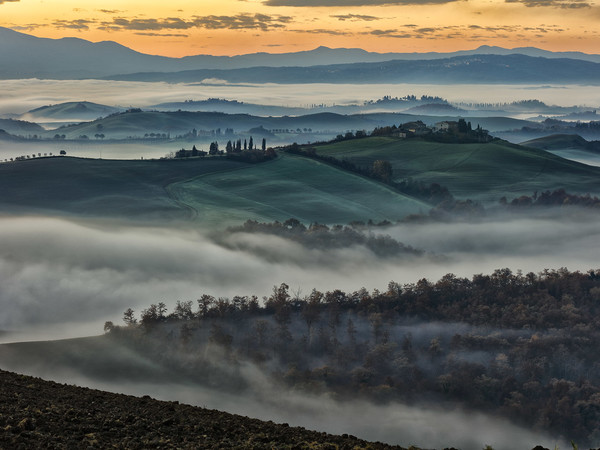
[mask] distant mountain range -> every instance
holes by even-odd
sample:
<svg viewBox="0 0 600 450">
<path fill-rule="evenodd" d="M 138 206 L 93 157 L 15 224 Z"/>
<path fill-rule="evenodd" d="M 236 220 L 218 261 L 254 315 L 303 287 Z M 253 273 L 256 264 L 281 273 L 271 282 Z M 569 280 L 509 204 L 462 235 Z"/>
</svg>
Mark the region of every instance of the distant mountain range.
<svg viewBox="0 0 600 450">
<path fill-rule="evenodd" d="M 486 46 L 472 50 L 449 53 L 374 53 L 359 49 L 335 49 L 321 47 L 308 51 L 277 54 L 261 53 L 233 56 L 220 56 L 202 55 L 174 58 L 143 54 L 111 41 L 94 43 L 78 38 L 49 39 L 40 38 L 0 27 L 0 79 L 44 78 L 57 79 L 105 78 L 114 79 L 158 79 L 172 81 L 195 81 L 213 77 L 246 81 L 259 79 L 266 74 L 280 82 L 298 82 L 308 75 L 310 80 L 338 81 L 340 71 L 346 72 L 343 80 L 366 81 L 381 79 L 397 81 L 408 78 L 401 75 L 409 70 L 421 70 L 416 77 L 422 82 L 431 79 L 433 74 L 443 77 L 451 76 L 446 82 L 462 81 L 467 82 L 521 82 L 537 80 L 564 82 L 588 82 L 599 79 L 597 66 L 591 63 L 600 64 L 600 56 L 576 52 L 551 52 L 531 47 L 508 49 Z M 297 67 L 336 66 L 335 73 L 325 77 L 324 73 L 329 68 L 301 71 Z M 261 70 L 235 72 L 235 69 L 261 66 Z M 473 59 L 473 55 L 495 55 L 494 59 L 485 58 Z M 374 77 L 375 68 L 380 68 L 385 74 Z M 516 59 L 515 53 L 531 59 Z M 556 77 L 550 76 L 556 69 L 561 74 Z M 263 68 L 280 68 L 276 71 L 268 71 Z M 465 74 L 471 74 L 470 78 L 464 79 Z M 240 77 L 243 72 L 249 77 Z M 502 78 L 511 76 L 519 79 Z M 423 80 L 423 74 L 430 76 Z"/>
<path fill-rule="evenodd" d="M 207 69 L 170 73 L 148 72 L 105 77 L 112 80 L 129 81 L 188 83 L 201 82 L 210 83 L 214 80 L 223 80 L 232 83 L 284 83 L 296 84 L 303 83 L 407 83 L 456 84 L 472 83 L 526 84 L 545 83 L 576 84 L 598 84 L 600 80 L 600 63 L 564 58 L 556 59 L 514 55 L 484 55 L 462 56 L 433 60 L 396 60 L 373 63 L 359 63 L 301 67 L 257 67 L 242 69 Z"/>
</svg>

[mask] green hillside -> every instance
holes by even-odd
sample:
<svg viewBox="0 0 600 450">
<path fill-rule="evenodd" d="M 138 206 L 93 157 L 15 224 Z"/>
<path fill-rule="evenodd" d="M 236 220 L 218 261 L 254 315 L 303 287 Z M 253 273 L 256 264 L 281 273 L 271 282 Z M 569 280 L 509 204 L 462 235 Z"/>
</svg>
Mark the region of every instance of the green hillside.
<svg viewBox="0 0 600 450">
<path fill-rule="evenodd" d="M 482 201 L 496 201 L 503 196 L 512 197 L 525 194 L 531 195 L 535 191 L 563 188 L 570 192 L 582 194 L 600 194 L 600 168 L 588 166 L 561 158 L 542 150 L 517 146 L 502 141 L 469 144 L 432 142 L 419 139 L 404 139 L 389 137 L 371 137 L 326 144 L 314 147 L 318 154 L 348 160 L 361 167 L 370 167 L 375 160 L 387 160 L 392 163 L 394 181 L 410 178 L 428 183 L 439 183 L 449 188 L 452 194 L 459 198 L 469 198 Z"/>
<path fill-rule="evenodd" d="M 213 224 L 239 223 L 249 219 L 266 221 L 283 220 L 294 217 L 307 222 L 344 223 L 356 220 L 397 220 L 408 214 L 428 211 L 430 206 L 400 194 L 377 182 L 308 159 L 284 155 L 271 162 L 251 165 L 222 158 L 203 158 L 184 160 L 104 160 L 63 157 L 33 159 L 0 165 L 0 189 L 11 194 L 0 199 L 0 211 L 7 213 L 30 213 L 124 218 L 134 220 L 159 219 L 192 219 Z"/>
<path fill-rule="evenodd" d="M 169 184 L 210 172 L 240 167 L 244 164 L 223 159 L 169 160 L 105 160 L 64 157 L 54 157 L 0 164 L 0 190 L 11 195 L 4 195 L 0 200 L 0 211 L 7 213 L 42 213 L 91 216 L 118 217 L 133 219 L 159 218 L 178 219 L 189 217 L 189 210 L 171 198 L 165 189 Z"/>
<path fill-rule="evenodd" d="M 204 174 L 194 179 L 173 184 L 167 189 L 175 199 L 193 208 L 197 213 L 199 220 L 211 222 L 221 220 L 237 222 L 249 219 L 264 220 L 283 220 L 293 217 L 305 222 L 346 223 L 356 220 L 396 220 L 409 214 L 428 211 L 431 206 L 398 193 L 384 185 L 316 161 L 285 155 L 272 162 L 243 167 L 238 170 Z"/>
<path fill-rule="evenodd" d="M 58 104 L 43 106 L 29 111 L 21 116 L 27 120 L 35 120 L 48 118 L 63 119 L 93 120 L 101 116 L 105 116 L 123 110 L 120 108 L 84 101 L 80 102 L 66 102 Z"/>
<path fill-rule="evenodd" d="M 600 153 L 600 141 L 588 141 L 582 137 L 576 134 L 555 134 L 548 136 L 531 140 L 521 143 L 521 145 L 545 150 L 574 150 L 589 151 L 593 153 Z"/>
<path fill-rule="evenodd" d="M 578 135 L 568 134 L 552 134 L 554 135 L 546 136 L 541 138 L 533 139 L 520 144 L 524 146 L 547 150 L 576 149 L 585 149 L 589 143 L 582 137 Z"/>
</svg>

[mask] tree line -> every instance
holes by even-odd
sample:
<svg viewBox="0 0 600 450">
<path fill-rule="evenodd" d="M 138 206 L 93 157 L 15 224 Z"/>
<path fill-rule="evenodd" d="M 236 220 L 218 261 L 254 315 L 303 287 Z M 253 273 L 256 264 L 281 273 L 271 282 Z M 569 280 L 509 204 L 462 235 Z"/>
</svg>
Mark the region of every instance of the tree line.
<svg viewBox="0 0 600 450">
<path fill-rule="evenodd" d="M 180 369 L 193 378 L 244 386 L 237 367 L 247 361 L 255 364 L 267 373 L 273 384 L 314 393 L 328 393 L 341 399 L 361 397 L 380 402 L 399 401 L 415 404 L 427 401 L 437 404 L 459 404 L 467 408 L 503 416 L 523 426 L 592 445 L 600 440 L 600 363 L 596 357 L 600 333 L 600 270 L 581 272 L 562 269 L 523 274 L 500 268 L 490 274 L 478 274 L 469 279 L 447 274 L 435 283 L 424 278 L 408 285 L 390 282 L 385 290 L 345 292 L 339 289 L 323 292 L 314 289 L 305 295 L 284 284 L 274 287 L 271 295 L 260 299 L 255 296 L 215 297 L 204 293 L 197 301 L 178 301 L 171 313 L 162 301 L 143 310 L 138 318 L 130 308 L 124 314 L 125 327 L 106 324 L 109 335 L 137 348 L 156 360 Z M 208 356 L 216 351 L 220 354 L 219 365 Z M 224 360 L 230 369 L 223 369 Z"/>
</svg>

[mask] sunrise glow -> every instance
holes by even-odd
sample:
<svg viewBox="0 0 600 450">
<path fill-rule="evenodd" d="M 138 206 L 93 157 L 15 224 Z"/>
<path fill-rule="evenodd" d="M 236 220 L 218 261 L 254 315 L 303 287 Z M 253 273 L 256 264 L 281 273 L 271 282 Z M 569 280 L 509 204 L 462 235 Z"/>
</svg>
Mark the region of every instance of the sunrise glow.
<svg viewBox="0 0 600 450">
<path fill-rule="evenodd" d="M 495 45 L 509 48 L 532 46 L 555 51 L 582 51 L 590 53 L 600 53 L 599 19 L 600 7 L 587 0 L 325 0 L 230 0 L 193 2 L 184 0 L 150 3 L 139 0 L 117 1 L 113 0 L 80 2 L 72 0 L 0 0 L 0 26 L 38 36 L 51 38 L 76 37 L 93 41 L 114 41 L 142 52 L 170 56 L 182 56 L 200 54 L 231 55 L 255 52 L 275 53 L 306 50 L 320 46 L 356 48 L 380 52 L 408 52 L 451 51 L 474 48 L 483 45 Z"/>
</svg>

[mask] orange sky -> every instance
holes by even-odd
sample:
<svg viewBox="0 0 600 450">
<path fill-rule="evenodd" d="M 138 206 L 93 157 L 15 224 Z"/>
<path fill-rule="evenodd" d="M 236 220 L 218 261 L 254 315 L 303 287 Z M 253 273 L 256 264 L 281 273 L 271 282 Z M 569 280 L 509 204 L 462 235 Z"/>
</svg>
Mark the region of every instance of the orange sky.
<svg viewBox="0 0 600 450">
<path fill-rule="evenodd" d="M 600 53 L 600 7 L 588 0 L 205 0 L 173 0 L 166 2 L 100 0 L 0 0 L 0 25 L 37 36 L 54 38 L 73 36 L 93 41 L 112 40 L 142 52 L 170 56 L 202 54 L 229 55 L 257 52 L 282 52 L 308 50 L 321 45 L 332 47 L 357 47 L 379 52 L 407 52 L 448 51 L 474 48 L 484 44 L 508 47 L 531 46 L 558 51 L 583 51 L 589 53 Z"/>
</svg>

